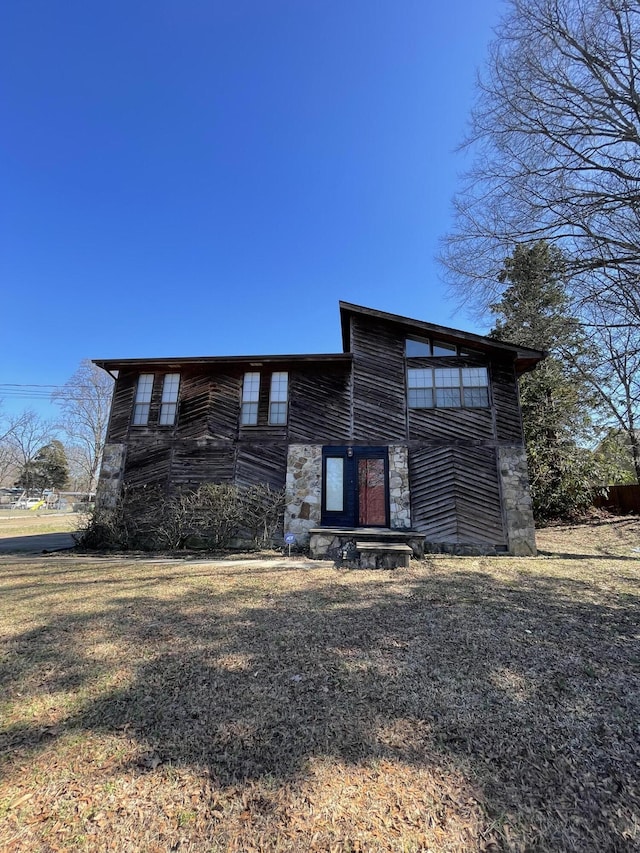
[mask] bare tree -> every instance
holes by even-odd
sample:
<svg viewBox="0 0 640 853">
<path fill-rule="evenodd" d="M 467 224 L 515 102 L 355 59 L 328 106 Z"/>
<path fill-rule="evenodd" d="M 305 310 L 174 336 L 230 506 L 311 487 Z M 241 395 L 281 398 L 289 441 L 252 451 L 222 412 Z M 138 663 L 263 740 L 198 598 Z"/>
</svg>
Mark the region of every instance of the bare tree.
<svg viewBox="0 0 640 853">
<path fill-rule="evenodd" d="M 58 404 L 63 412 L 59 426 L 68 437 L 75 463 L 81 470 L 90 491 L 95 490 L 103 451 L 114 383 L 109 375 L 87 359 L 82 361 L 79 367 L 66 384 L 52 395 L 52 400 Z"/>
<path fill-rule="evenodd" d="M 464 146 L 476 154 L 472 167 L 454 201 L 455 224 L 446 240 L 442 257 L 457 296 L 483 310 L 499 296 L 498 272 L 515 243 L 544 239 L 560 246 L 566 259 L 568 279 L 576 306 L 596 304 L 606 325 L 639 327 L 640 317 L 640 4 L 631 0 L 508 0 L 508 11 L 491 46 L 486 70 L 479 80 L 477 103 L 472 113 L 470 134 Z"/>
<path fill-rule="evenodd" d="M 3 412 L 1 400 L 0 402 L 0 485 L 8 485 L 13 483 L 20 473 L 16 463 L 16 454 L 13 439 L 14 432 L 19 429 L 25 417 L 25 413 L 18 415 L 11 416 Z"/>
<path fill-rule="evenodd" d="M 17 467 L 21 475 L 28 472 L 39 451 L 55 437 L 55 427 L 51 422 L 43 419 L 33 410 L 25 410 L 16 420 L 7 439 L 10 457 L 12 465 Z M 29 479 L 27 475 L 26 487 L 29 488 Z"/>
</svg>

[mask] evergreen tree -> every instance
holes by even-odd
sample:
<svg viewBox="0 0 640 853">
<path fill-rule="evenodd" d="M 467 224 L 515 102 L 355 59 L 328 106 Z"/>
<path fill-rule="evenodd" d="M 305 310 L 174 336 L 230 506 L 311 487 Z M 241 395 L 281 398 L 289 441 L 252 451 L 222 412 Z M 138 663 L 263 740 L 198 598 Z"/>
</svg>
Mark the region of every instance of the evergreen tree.
<svg viewBox="0 0 640 853">
<path fill-rule="evenodd" d="M 39 450 L 35 457 L 24 465 L 22 472 L 17 484 L 27 489 L 61 489 L 67 484 L 69 469 L 64 447 L 59 440 L 53 440 Z"/>
<path fill-rule="evenodd" d="M 590 354 L 578 321 L 571 313 L 563 279 L 564 264 L 561 252 L 543 240 L 531 245 L 518 245 L 512 255 L 505 259 L 500 281 L 507 284 L 500 301 L 490 307 L 498 317 L 490 336 L 524 346 L 545 350 L 549 354 L 533 373 L 525 374 L 520 381 L 522 411 L 535 517 L 541 520 L 567 515 L 589 504 L 599 478 L 598 467 L 593 453 L 584 446 L 592 438 L 591 415 L 595 402 L 591 388 L 583 375 L 571 366 L 579 360 L 584 365 Z"/>
</svg>

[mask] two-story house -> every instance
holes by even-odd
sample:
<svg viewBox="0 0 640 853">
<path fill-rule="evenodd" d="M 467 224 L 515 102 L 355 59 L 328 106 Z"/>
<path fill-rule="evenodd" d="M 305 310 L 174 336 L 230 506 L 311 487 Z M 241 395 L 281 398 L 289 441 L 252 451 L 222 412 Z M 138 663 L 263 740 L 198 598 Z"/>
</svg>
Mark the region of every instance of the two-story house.
<svg viewBox="0 0 640 853">
<path fill-rule="evenodd" d="M 417 551 L 536 553 L 517 385 L 517 376 L 534 368 L 545 354 L 493 339 L 347 303 L 340 303 L 343 353 L 329 354 L 95 360 L 96 364 L 117 377 L 98 494 L 103 506 L 116 500 L 124 485 L 162 484 L 168 489 L 195 487 L 204 481 L 246 485 L 262 482 L 287 490 L 283 534 L 292 533 L 300 544 L 310 543 L 312 554 L 321 556 L 350 548 L 365 557 L 367 550 L 410 544 Z"/>
</svg>

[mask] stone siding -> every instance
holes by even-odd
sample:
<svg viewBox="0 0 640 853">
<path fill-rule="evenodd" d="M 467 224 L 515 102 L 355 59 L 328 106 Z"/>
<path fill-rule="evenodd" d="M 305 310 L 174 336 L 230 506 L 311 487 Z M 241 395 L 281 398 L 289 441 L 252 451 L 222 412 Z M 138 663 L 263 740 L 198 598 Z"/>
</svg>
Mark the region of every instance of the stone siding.
<svg viewBox="0 0 640 853">
<path fill-rule="evenodd" d="M 322 445 L 311 445 L 291 444 L 288 450 L 286 482 L 286 499 L 284 532 L 294 534 L 298 544 L 303 545 L 309 541 L 309 530 L 319 526 L 321 519 L 322 469 Z"/>
<path fill-rule="evenodd" d="M 498 448 L 498 467 L 507 532 L 507 541 L 509 553 L 518 556 L 536 556 L 535 531 L 525 449 L 521 446 L 503 446 Z"/>
<path fill-rule="evenodd" d="M 410 529 L 411 524 L 410 496 L 408 462 L 408 448 L 404 445 L 392 445 L 388 447 L 389 465 L 389 475 L 390 527 L 394 529 Z"/>
<path fill-rule="evenodd" d="M 103 453 L 100 474 L 96 494 L 96 506 L 101 507 L 114 507 L 120 495 L 121 482 L 126 445 L 119 443 L 110 443 L 105 445 Z"/>
</svg>

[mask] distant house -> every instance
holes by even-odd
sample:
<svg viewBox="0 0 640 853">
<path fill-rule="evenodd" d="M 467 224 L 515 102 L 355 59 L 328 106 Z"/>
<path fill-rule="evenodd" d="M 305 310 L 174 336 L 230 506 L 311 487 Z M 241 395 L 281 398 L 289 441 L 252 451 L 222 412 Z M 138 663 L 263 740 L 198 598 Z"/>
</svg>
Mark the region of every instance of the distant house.
<svg viewBox="0 0 640 853">
<path fill-rule="evenodd" d="M 95 360 L 96 365 L 117 376 L 98 495 L 103 505 L 116 501 L 124 485 L 160 484 L 171 490 L 213 481 L 246 485 L 262 482 L 287 490 L 283 534 L 293 533 L 300 544 L 310 543 L 313 555 L 359 554 L 363 565 L 395 565 L 407 549 L 461 553 L 535 554 L 535 541 L 516 377 L 534 368 L 545 354 L 493 339 L 347 303 L 340 303 L 343 353 L 329 354 Z"/>
</svg>

